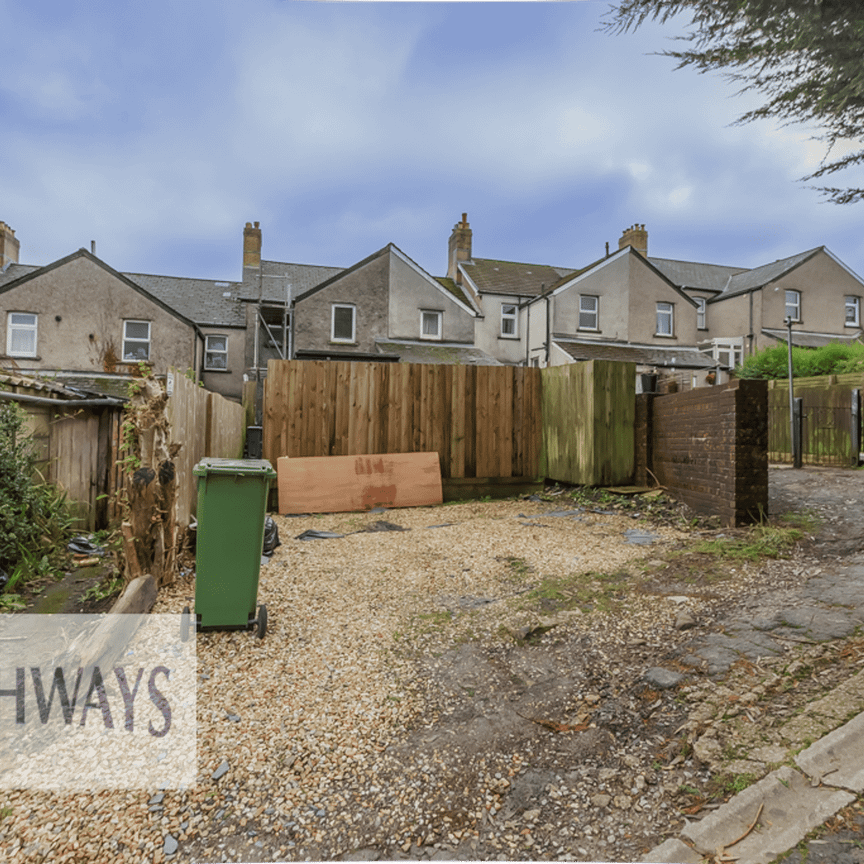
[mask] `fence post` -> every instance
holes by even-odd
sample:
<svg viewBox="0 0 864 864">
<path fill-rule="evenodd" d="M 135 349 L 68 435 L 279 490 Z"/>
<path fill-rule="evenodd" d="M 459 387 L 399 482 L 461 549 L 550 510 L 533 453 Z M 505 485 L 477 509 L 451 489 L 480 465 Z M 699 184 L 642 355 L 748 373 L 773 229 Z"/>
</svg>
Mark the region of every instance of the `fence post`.
<svg viewBox="0 0 864 864">
<path fill-rule="evenodd" d="M 803 397 L 795 397 L 793 409 L 793 426 L 792 430 L 793 464 L 793 468 L 801 468 L 803 460 L 802 448 L 803 440 Z"/>
<path fill-rule="evenodd" d="M 851 392 L 851 428 L 852 456 L 853 466 L 857 467 L 859 463 L 860 452 L 861 448 L 861 393 L 860 389 L 853 389 Z"/>
</svg>

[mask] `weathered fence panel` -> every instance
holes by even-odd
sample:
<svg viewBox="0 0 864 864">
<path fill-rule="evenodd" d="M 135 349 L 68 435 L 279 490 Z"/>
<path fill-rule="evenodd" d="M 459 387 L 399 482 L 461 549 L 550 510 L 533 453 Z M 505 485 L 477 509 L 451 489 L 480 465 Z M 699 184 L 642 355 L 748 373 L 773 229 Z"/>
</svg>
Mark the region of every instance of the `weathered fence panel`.
<svg viewBox="0 0 864 864">
<path fill-rule="evenodd" d="M 182 445 L 174 461 L 177 478 L 175 510 L 176 521 L 181 528 L 188 525 L 197 508 L 197 484 L 192 470 L 203 457 L 240 458 L 243 452 L 246 413 L 242 405 L 232 402 L 217 394 L 203 389 L 195 382 L 176 370 L 170 370 L 173 374 L 173 388 L 166 410 L 171 430 L 171 440 Z"/>
<path fill-rule="evenodd" d="M 582 485 L 604 485 L 630 483 L 634 469 L 635 364 L 595 360 L 582 363 L 542 369 L 543 436 L 545 459 L 545 476 L 551 479 Z"/>
<path fill-rule="evenodd" d="M 793 380 L 795 398 L 802 398 L 803 415 L 802 430 L 802 461 L 811 464 L 854 466 L 858 465 L 861 436 L 860 413 L 856 409 L 854 392 L 864 386 L 864 376 L 858 373 L 846 375 L 820 376 Z M 791 462 L 790 428 L 788 379 L 768 381 L 769 417 L 769 459 L 778 462 Z"/>
<path fill-rule="evenodd" d="M 263 456 L 274 464 L 280 456 L 295 457 L 379 453 L 438 452 L 447 496 L 457 487 L 465 498 L 483 484 L 507 492 L 508 484 L 486 482 L 501 478 L 522 482 L 534 481 L 539 475 L 541 437 L 540 370 L 521 367 L 492 367 L 316 361 L 270 360 L 264 385 Z"/>
</svg>

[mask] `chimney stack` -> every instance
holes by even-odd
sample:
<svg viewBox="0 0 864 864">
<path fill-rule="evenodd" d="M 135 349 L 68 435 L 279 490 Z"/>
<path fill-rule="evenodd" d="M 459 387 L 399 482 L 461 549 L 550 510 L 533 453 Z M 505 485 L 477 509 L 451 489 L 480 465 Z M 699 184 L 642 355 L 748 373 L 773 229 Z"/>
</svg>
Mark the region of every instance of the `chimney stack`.
<svg viewBox="0 0 864 864">
<path fill-rule="evenodd" d="M 262 236 L 258 221 L 253 224 L 247 221 L 244 231 L 243 262 L 243 267 L 261 268 L 261 256 Z"/>
<path fill-rule="evenodd" d="M 0 272 L 4 271 L 9 264 L 19 262 L 19 253 L 20 243 L 15 237 L 15 231 L 4 222 L 0 221 Z"/>
<path fill-rule="evenodd" d="M 629 228 L 624 230 L 621 237 L 618 242 L 619 250 L 629 246 L 642 255 L 647 258 L 648 239 L 648 235 L 644 224 L 637 223 Z"/>
<path fill-rule="evenodd" d="M 448 242 L 448 269 L 447 274 L 449 278 L 453 279 L 457 282 L 461 282 L 461 276 L 458 272 L 457 267 L 460 262 L 470 261 L 472 257 L 472 233 L 467 220 L 467 213 L 462 213 L 462 221 L 455 225 Z"/>
</svg>

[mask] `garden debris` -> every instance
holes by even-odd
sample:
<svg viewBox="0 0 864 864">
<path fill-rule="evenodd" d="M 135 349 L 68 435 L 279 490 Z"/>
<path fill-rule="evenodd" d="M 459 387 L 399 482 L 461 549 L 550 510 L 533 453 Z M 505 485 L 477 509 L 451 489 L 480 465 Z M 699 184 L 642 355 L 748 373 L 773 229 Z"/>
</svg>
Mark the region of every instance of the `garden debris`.
<svg viewBox="0 0 864 864">
<path fill-rule="evenodd" d="M 533 519 L 537 519 L 549 517 L 556 518 L 564 518 L 580 516 L 585 511 L 581 508 L 573 510 L 557 510 L 536 514 L 526 515 L 522 513 L 518 514 L 518 518 Z"/>
<path fill-rule="evenodd" d="M 522 718 L 559 733 L 566 732 L 579 732 L 587 730 L 590 724 L 582 723 L 573 725 L 563 724 L 553 721 L 527 716 L 517 711 L 515 713 Z"/>
<path fill-rule="evenodd" d="M 268 558 L 273 555 L 276 548 L 281 545 L 278 534 L 278 528 L 275 522 L 271 516 L 267 515 L 265 520 L 263 546 L 263 550 L 262 554 Z"/>
<path fill-rule="evenodd" d="M 639 545 L 651 545 L 660 539 L 658 535 L 650 532 L 641 531 L 634 529 L 627 529 L 623 532 L 627 543 Z"/>
<path fill-rule="evenodd" d="M 385 520 L 378 520 L 353 533 L 371 533 L 397 531 L 406 531 L 411 529 L 400 526 Z M 378 512 L 384 512 L 383 510 Z"/>
<path fill-rule="evenodd" d="M 309 529 L 294 538 L 303 541 L 325 539 L 336 539 L 344 537 L 345 535 L 339 533 L 327 531 L 322 531 L 313 529 Z"/>
<path fill-rule="evenodd" d="M 92 542 L 92 535 L 87 536 L 81 535 L 72 538 L 67 545 L 67 550 L 75 555 L 85 556 L 87 558 L 104 556 L 106 554 L 103 548 Z"/>
</svg>

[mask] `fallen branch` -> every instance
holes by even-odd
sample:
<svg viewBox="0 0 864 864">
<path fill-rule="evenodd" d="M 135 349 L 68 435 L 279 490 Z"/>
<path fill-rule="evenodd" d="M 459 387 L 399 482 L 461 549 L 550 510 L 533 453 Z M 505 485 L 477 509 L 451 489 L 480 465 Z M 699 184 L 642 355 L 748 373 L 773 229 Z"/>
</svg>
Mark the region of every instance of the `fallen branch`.
<svg viewBox="0 0 864 864">
<path fill-rule="evenodd" d="M 750 826 L 737 838 L 731 842 L 718 847 L 712 864 L 730 864 L 738 859 L 728 855 L 727 850 L 738 843 L 749 835 L 757 824 L 760 816 L 764 807 L 764 802 L 760 803 L 756 814 Z"/>
</svg>

